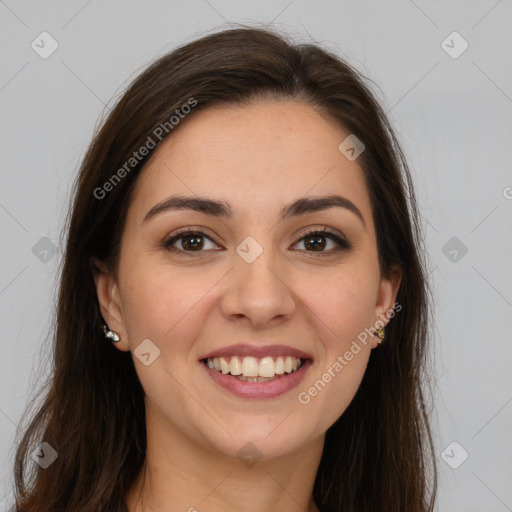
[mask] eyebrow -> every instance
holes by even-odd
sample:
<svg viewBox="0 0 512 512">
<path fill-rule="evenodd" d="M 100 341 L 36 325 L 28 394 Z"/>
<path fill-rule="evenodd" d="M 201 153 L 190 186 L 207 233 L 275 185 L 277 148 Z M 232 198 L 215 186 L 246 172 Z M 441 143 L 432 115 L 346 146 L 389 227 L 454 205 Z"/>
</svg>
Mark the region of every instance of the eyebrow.
<svg viewBox="0 0 512 512">
<path fill-rule="evenodd" d="M 143 220 L 145 222 L 164 212 L 179 210 L 191 210 L 216 217 L 231 218 L 233 215 L 230 205 L 226 202 L 203 197 L 181 196 L 171 196 L 153 206 L 146 214 Z M 365 220 L 361 212 L 353 202 L 346 198 L 339 195 L 330 195 L 321 197 L 307 197 L 301 198 L 282 208 L 280 214 L 281 219 L 296 217 L 303 214 L 321 211 L 335 207 L 340 207 L 352 212 L 360 219 L 366 229 Z"/>
</svg>

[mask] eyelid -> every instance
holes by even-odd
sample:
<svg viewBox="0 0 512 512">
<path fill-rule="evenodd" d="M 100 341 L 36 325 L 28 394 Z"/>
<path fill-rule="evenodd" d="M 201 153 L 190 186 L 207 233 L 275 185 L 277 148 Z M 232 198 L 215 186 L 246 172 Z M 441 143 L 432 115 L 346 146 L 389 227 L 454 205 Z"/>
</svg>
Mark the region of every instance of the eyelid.
<svg viewBox="0 0 512 512">
<path fill-rule="evenodd" d="M 315 227 L 312 227 L 308 228 L 307 227 L 305 231 L 301 231 L 299 235 L 301 239 L 312 234 L 318 233 L 325 234 L 329 234 L 343 239 L 346 240 L 346 239 L 343 234 L 340 233 L 334 230 L 333 230 L 327 226 L 319 226 Z"/>
</svg>

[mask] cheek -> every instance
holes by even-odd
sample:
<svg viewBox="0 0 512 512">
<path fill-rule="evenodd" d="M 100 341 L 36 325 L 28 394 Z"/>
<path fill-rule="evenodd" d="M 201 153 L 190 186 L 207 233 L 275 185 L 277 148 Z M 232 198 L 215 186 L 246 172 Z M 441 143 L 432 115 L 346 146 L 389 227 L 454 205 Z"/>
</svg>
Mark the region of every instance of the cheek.
<svg viewBox="0 0 512 512">
<path fill-rule="evenodd" d="M 162 348 L 169 344 L 173 345 L 173 354 L 186 349 L 187 340 L 193 340 L 200 325 L 194 318 L 201 310 L 201 304 L 206 295 L 223 276 L 219 271 L 201 272 L 186 269 L 172 268 L 168 265 L 157 265 L 136 259 L 132 264 L 127 264 L 123 271 L 126 277 L 122 283 L 123 309 L 130 345 L 134 348 L 142 339 L 149 338 Z"/>
<path fill-rule="evenodd" d="M 312 321 L 316 326 L 317 334 L 321 341 L 322 351 L 308 379 L 301 388 L 298 402 L 311 411 L 322 411 L 321 415 L 311 414 L 311 421 L 315 421 L 317 430 L 327 429 L 346 409 L 355 395 L 363 377 L 371 351 L 367 329 L 373 325 L 377 287 L 374 273 L 368 271 L 362 274 L 348 272 L 341 277 L 324 283 L 321 288 L 319 282 L 309 288 L 309 298 L 306 303 L 312 312 Z M 357 277 L 364 274 L 364 280 Z M 310 292 L 317 289 L 316 293 Z"/>
<path fill-rule="evenodd" d="M 347 272 L 337 278 L 328 280 L 308 287 L 309 292 L 308 305 L 318 318 L 317 323 L 323 324 L 323 340 L 327 351 L 334 350 L 345 350 L 358 335 L 373 324 L 374 318 L 378 287 L 377 280 L 371 271 L 363 272 Z"/>
</svg>

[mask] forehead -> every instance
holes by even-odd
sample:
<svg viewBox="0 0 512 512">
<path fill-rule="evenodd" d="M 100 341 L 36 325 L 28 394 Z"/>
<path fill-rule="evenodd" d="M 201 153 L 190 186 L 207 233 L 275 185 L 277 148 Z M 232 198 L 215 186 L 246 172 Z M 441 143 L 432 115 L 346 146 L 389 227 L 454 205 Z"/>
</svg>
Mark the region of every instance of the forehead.
<svg viewBox="0 0 512 512">
<path fill-rule="evenodd" d="M 303 101 L 264 100 L 247 106 L 208 107 L 185 118 L 170 136 L 160 145 L 144 168 L 135 189 L 132 204 L 138 216 L 143 215 L 155 203 L 172 194 L 200 195 L 230 201 L 234 211 L 248 209 L 261 208 L 266 211 L 304 196 L 339 193 L 358 203 L 359 208 L 369 214 L 370 206 L 363 174 L 356 160 L 351 162 L 339 151 L 338 146 L 350 133 Z"/>
</svg>

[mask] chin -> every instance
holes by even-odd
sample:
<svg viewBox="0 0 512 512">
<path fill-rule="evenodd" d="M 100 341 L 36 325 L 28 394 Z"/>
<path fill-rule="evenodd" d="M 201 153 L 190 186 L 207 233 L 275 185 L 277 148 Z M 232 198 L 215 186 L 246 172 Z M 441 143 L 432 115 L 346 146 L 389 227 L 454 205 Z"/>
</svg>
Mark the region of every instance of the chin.
<svg viewBox="0 0 512 512">
<path fill-rule="evenodd" d="M 204 427 L 199 429 L 203 434 L 206 445 L 231 458 L 243 459 L 247 457 L 253 459 L 269 460 L 290 455 L 300 450 L 312 439 L 319 437 L 312 430 L 308 436 L 308 427 L 312 428 L 305 419 L 300 419 L 290 410 L 273 415 L 262 413 L 258 415 L 234 414 L 229 417 L 225 416 L 221 419 L 223 425 L 228 425 L 227 431 L 216 425 L 209 428 L 205 431 Z"/>
</svg>

